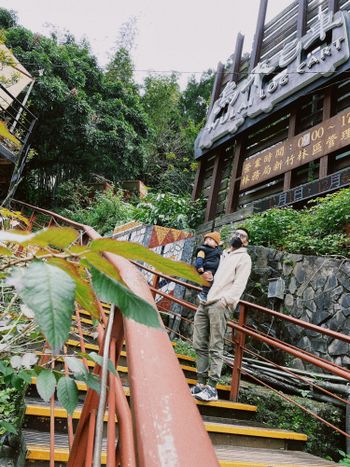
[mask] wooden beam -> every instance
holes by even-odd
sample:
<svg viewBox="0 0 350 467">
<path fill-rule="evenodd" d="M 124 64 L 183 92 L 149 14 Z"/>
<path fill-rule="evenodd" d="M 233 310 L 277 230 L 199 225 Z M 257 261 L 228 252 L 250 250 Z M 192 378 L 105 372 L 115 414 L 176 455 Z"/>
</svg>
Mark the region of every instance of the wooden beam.
<svg viewBox="0 0 350 467">
<path fill-rule="evenodd" d="M 242 54 L 244 40 L 244 36 L 239 32 L 237 35 L 235 47 L 234 57 L 234 61 L 232 70 L 232 74 L 230 78 L 230 81 L 238 82 L 239 78 L 240 69 Z"/>
<path fill-rule="evenodd" d="M 234 150 L 232 167 L 228 187 L 228 191 L 226 201 L 226 206 L 225 213 L 228 214 L 234 212 L 236 209 L 238 204 L 239 188 L 239 184 L 238 175 L 240 171 L 243 164 L 243 157 L 245 146 L 245 141 L 242 137 L 236 140 L 236 145 Z"/>
<path fill-rule="evenodd" d="M 208 111 L 208 115 L 209 115 L 214 104 L 220 94 L 223 79 L 224 71 L 224 66 L 220 61 L 217 66 L 217 71 L 216 71 L 214 83 L 212 91 L 210 103 Z"/>
<path fill-rule="evenodd" d="M 206 164 L 206 160 L 203 158 L 199 161 L 198 166 L 195 177 L 194 184 L 192 192 L 192 199 L 195 200 L 199 197 L 202 190 L 204 178 Z"/>
<path fill-rule="evenodd" d="M 264 33 L 264 29 L 268 0 L 260 0 L 260 3 L 257 24 L 253 44 L 250 61 L 249 72 L 251 72 L 255 66 L 256 66 L 260 59 L 261 50 L 263 39 Z"/>
<path fill-rule="evenodd" d="M 307 17 L 307 0 L 299 0 L 298 9 L 297 30 L 297 38 L 300 39 L 306 33 Z"/>
<path fill-rule="evenodd" d="M 289 119 L 288 134 L 288 138 L 291 138 L 295 136 L 296 132 L 296 112 L 297 112 L 296 108 L 294 108 L 291 114 Z M 284 174 L 284 178 L 283 191 L 288 191 L 291 187 L 291 181 L 292 171 L 289 171 Z"/>
<path fill-rule="evenodd" d="M 212 175 L 210 191 L 209 193 L 205 215 L 205 223 L 215 218 L 216 212 L 217 200 L 220 186 L 221 182 L 223 165 L 224 160 L 225 152 L 224 150 L 220 150 L 217 154 L 215 158 L 213 171 Z"/>
<path fill-rule="evenodd" d="M 325 95 L 323 103 L 323 121 L 328 119 L 331 118 L 332 114 L 333 94 L 333 89 L 332 87 L 328 87 L 325 92 Z M 325 177 L 328 175 L 329 163 L 329 157 L 330 156 L 326 155 L 320 158 L 319 174 L 320 179 Z"/>
<path fill-rule="evenodd" d="M 339 1 L 337 0 L 328 0 L 328 11 L 332 11 L 334 13 L 338 11 L 339 9 Z"/>
</svg>

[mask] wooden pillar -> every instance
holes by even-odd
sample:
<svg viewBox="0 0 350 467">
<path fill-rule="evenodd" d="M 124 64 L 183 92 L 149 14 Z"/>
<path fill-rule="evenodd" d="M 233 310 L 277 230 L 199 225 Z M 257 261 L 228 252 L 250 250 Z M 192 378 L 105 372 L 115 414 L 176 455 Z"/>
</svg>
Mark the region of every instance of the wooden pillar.
<svg viewBox="0 0 350 467">
<path fill-rule="evenodd" d="M 306 33 L 307 17 L 307 0 L 299 0 L 298 10 L 297 29 L 297 38 L 299 39 Z"/>
<path fill-rule="evenodd" d="M 328 0 L 328 11 L 332 11 L 334 13 L 338 11 L 339 9 L 339 1 L 337 0 Z"/>
<path fill-rule="evenodd" d="M 293 137 L 296 133 L 296 109 L 293 109 L 289 119 L 288 135 L 288 139 Z M 289 171 L 284 174 L 284 178 L 283 191 L 288 191 L 291 187 L 291 181 L 292 171 Z"/>
<path fill-rule="evenodd" d="M 326 89 L 325 95 L 323 103 L 323 121 L 328 119 L 331 118 L 332 114 L 332 105 L 333 93 L 333 89 L 334 88 L 330 87 Z M 326 155 L 320 158 L 319 174 L 319 179 L 326 177 L 328 174 L 329 157 L 330 156 Z"/>
<path fill-rule="evenodd" d="M 244 40 L 244 36 L 239 32 L 236 39 L 236 42 L 234 54 L 234 61 L 232 70 L 232 74 L 230 78 L 230 81 L 238 82 L 239 78 L 240 69 L 242 54 Z"/>
<path fill-rule="evenodd" d="M 209 115 L 213 106 L 215 102 L 218 98 L 220 94 L 223 79 L 224 73 L 224 66 L 220 61 L 217 66 L 217 71 L 216 71 L 214 83 L 211 96 L 210 104 L 209 106 L 207 115 Z"/>
<path fill-rule="evenodd" d="M 256 66 L 260 59 L 262 43 L 263 41 L 266 12 L 267 8 L 268 0 L 260 0 L 260 3 L 257 24 L 253 44 L 250 62 L 249 69 L 249 73 Z"/>
<path fill-rule="evenodd" d="M 195 200 L 200 196 L 202 190 L 204 178 L 205 173 L 206 161 L 203 157 L 202 159 L 200 159 L 198 165 L 199 163 L 196 173 L 194 183 L 192 194 L 192 199 Z"/>
<path fill-rule="evenodd" d="M 225 213 L 228 214 L 234 212 L 236 209 L 238 204 L 239 188 L 240 179 L 239 175 L 243 164 L 243 157 L 245 146 L 245 139 L 242 137 L 236 140 L 236 143 L 233 156 L 232 168 L 229 180 L 227 197 Z"/>
<path fill-rule="evenodd" d="M 219 150 L 215 157 L 211 183 L 207 204 L 205 215 L 205 223 L 215 218 L 217 201 L 220 185 L 222 177 L 222 173 L 225 151 L 223 150 Z"/>
<path fill-rule="evenodd" d="M 307 18 L 307 0 L 299 0 L 298 8 L 297 29 L 297 38 L 301 38 L 306 32 Z M 296 134 L 296 123 L 297 109 L 298 108 L 294 107 L 291 113 L 289 121 L 288 134 L 288 138 L 293 138 Z M 288 191 L 291 187 L 292 171 L 289 171 L 284 174 L 284 178 L 283 191 Z"/>
</svg>

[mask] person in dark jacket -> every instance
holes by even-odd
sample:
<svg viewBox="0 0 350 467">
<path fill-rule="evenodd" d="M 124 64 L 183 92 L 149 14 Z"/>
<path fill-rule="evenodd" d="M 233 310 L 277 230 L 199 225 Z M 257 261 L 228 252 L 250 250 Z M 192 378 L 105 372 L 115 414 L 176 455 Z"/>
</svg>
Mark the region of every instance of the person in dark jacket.
<svg viewBox="0 0 350 467">
<path fill-rule="evenodd" d="M 198 247 L 196 251 L 195 258 L 195 267 L 200 274 L 210 271 L 214 277 L 216 271 L 218 268 L 222 251 L 220 245 L 221 241 L 220 232 L 210 232 L 205 234 L 203 244 Z M 203 286 L 201 291 L 198 295 L 199 302 L 205 305 L 210 286 Z"/>
</svg>

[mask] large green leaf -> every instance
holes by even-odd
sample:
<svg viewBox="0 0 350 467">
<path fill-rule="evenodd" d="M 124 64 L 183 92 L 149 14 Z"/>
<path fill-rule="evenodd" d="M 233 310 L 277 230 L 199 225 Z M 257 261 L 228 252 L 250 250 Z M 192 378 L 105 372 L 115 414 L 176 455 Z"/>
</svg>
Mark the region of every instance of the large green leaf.
<svg viewBox="0 0 350 467">
<path fill-rule="evenodd" d="M 16 287 L 17 292 L 23 301 L 33 312 L 41 330 L 45 336 L 55 354 L 59 351 L 68 337 L 71 323 L 71 319 L 74 308 L 75 284 L 68 274 L 60 269 L 52 265 L 38 261 L 33 263 L 27 268 L 17 269 L 8 280 L 9 284 Z"/>
<path fill-rule="evenodd" d="M 51 245 L 51 246 L 63 249 L 67 247 L 73 243 L 77 238 L 79 234 L 75 229 L 68 227 L 49 227 L 38 232 L 34 234 L 33 238 L 29 240 L 24 242 L 24 246 L 29 245 L 34 245 L 44 247 Z"/>
<path fill-rule="evenodd" d="M 94 318 L 99 319 L 100 312 L 97 299 L 95 294 L 93 290 L 90 285 L 89 281 L 82 277 L 81 273 L 78 267 L 71 263 L 61 258 L 50 258 L 48 262 L 58 267 L 67 273 L 75 281 L 76 287 L 76 300 L 82 308 L 90 313 Z"/>
<path fill-rule="evenodd" d="M 78 403 L 78 391 L 77 386 L 74 380 L 67 376 L 63 376 L 59 381 L 57 387 L 57 396 L 59 401 L 62 405 L 67 411 L 69 415 L 72 415 Z"/>
<path fill-rule="evenodd" d="M 171 260 L 160 255 L 139 244 L 125 241 L 120 241 L 104 238 L 93 240 L 90 244 L 90 249 L 97 251 L 107 251 L 124 257 L 128 259 L 142 261 L 147 263 L 155 267 L 157 271 L 162 272 L 168 275 L 181 277 L 197 283 L 203 284 L 203 280 L 201 277 L 191 265 L 181 262 Z"/>
<path fill-rule="evenodd" d="M 132 319 L 142 324 L 153 327 L 160 327 L 160 323 L 157 311 L 149 303 L 137 296 L 123 285 L 99 271 L 93 267 L 91 267 L 92 279 L 94 289 L 100 299 L 106 302 L 114 304 L 118 307 L 126 318 Z"/>
<path fill-rule="evenodd" d="M 81 263 L 89 268 L 89 264 L 91 265 L 108 276 L 118 281 L 122 281 L 118 270 L 107 260 L 97 251 L 91 251 L 83 255 L 84 260 L 81 260 Z"/>
<path fill-rule="evenodd" d="M 69 227 L 50 227 L 35 233 L 27 234 L 23 233 L 23 231 L 14 230 L 6 231 L 0 231 L 0 242 L 10 242 L 19 243 L 24 246 L 33 245 L 43 247 L 51 246 L 63 249 L 69 246 L 76 240 L 79 235 L 77 231 Z"/>
<path fill-rule="evenodd" d="M 46 369 L 42 369 L 37 377 L 36 382 L 36 387 L 38 392 L 40 396 L 44 401 L 48 402 L 55 390 L 56 384 L 56 379 L 54 375 L 50 370 Z"/>
</svg>

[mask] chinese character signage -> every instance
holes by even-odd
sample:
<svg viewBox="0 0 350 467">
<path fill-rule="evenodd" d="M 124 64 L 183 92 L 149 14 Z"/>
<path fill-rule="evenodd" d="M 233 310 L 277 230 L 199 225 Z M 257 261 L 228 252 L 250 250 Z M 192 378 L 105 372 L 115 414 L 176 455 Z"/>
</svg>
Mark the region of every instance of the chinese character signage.
<svg viewBox="0 0 350 467">
<path fill-rule="evenodd" d="M 292 189 L 255 202 L 254 205 L 257 209 L 263 211 L 275 207 L 284 207 L 288 205 L 291 205 L 299 201 L 303 201 L 350 185 L 350 168 L 345 169 L 328 176 L 322 179 L 302 185 Z"/>
<path fill-rule="evenodd" d="M 215 103 L 208 117 L 206 125 L 198 136 L 196 143 L 202 151 L 211 147 L 215 141 L 229 134 L 234 135 L 247 118 L 254 118 L 260 114 L 270 112 L 274 106 L 307 85 L 323 76 L 327 76 L 349 59 L 348 23 L 349 19 L 347 12 L 338 11 L 335 15 L 331 12 L 324 14 L 320 8 L 317 18 L 308 33 L 301 38 L 290 41 L 285 44 L 281 52 L 274 57 L 259 63 L 246 78 L 237 84 L 233 81 L 228 83 Z"/>
<path fill-rule="evenodd" d="M 300 134 L 245 160 L 243 165 L 240 186 L 240 190 L 244 190 L 250 187 L 296 168 L 346 146 L 350 145 L 350 111 L 347 110 Z"/>
</svg>

